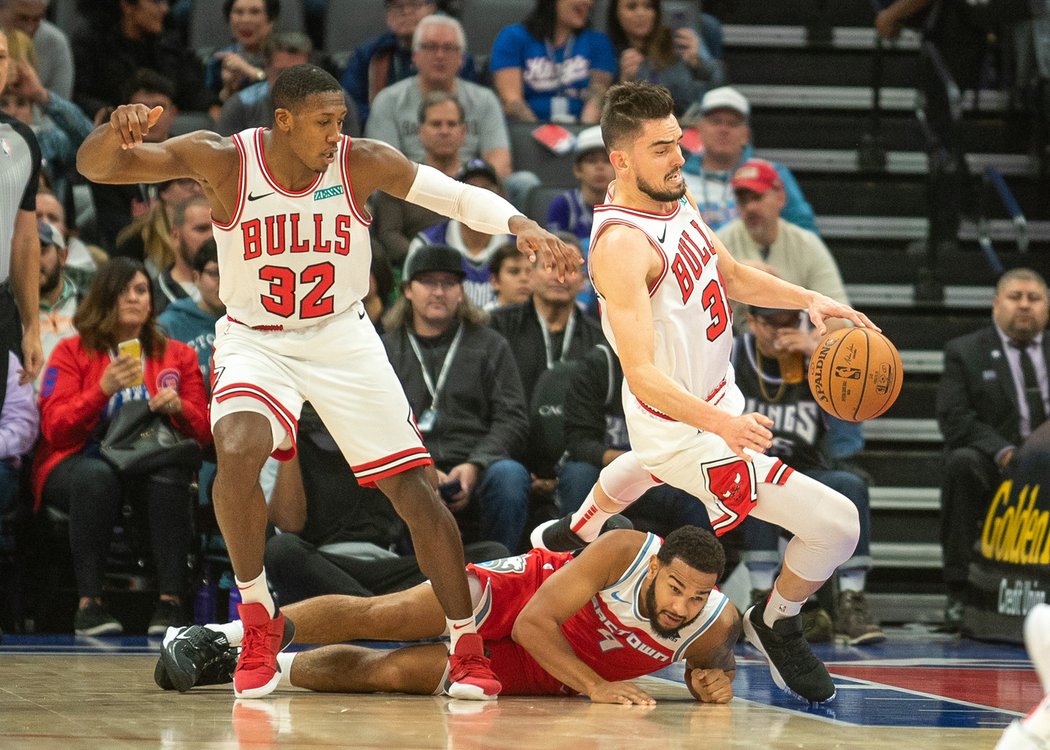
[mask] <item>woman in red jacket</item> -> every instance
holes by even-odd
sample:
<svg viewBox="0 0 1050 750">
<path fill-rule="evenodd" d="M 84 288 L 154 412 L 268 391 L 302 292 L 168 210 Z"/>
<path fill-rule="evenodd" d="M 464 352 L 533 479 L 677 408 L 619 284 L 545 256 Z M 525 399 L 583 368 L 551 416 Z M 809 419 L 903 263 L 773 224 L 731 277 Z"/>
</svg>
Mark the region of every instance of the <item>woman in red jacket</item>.
<svg viewBox="0 0 1050 750">
<path fill-rule="evenodd" d="M 138 399 L 147 400 L 152 411 L 166 415 L 177 431 L 204 444 L 211 442 L 205 391 L 195 352 L 182 342 L 168 340 L 157 330 L 152 310 L 151 285 L 141 262 L 117 257 L 101 268 L 73 320 L 80 335 L 62 340 L 48 361 L 40 393 L 41 439 L 34 458 L 33 485 L 38 508 L 43 502 L 68 514 L 72 555 L 80 600 L 73 627 L 81 635 L 120 634 L 123 626 L 102 607 L 101 594 L 105 560 L 125 496 L 146 510 L 160 595 L 149 629 L 150 635 L 163 635 L 168 626 L 183 623 L 181 596 L 185 587 L 186 561 L 193 535 L 189 486 L 192 477 L 189 469 L 168 467 L 146 478 L 123 478 L 99 455 L 99 445 L 110 420 L 123 403 Z M 118 352 L 119 342 L 138 340 L 142 356 Z"/>
</svg>

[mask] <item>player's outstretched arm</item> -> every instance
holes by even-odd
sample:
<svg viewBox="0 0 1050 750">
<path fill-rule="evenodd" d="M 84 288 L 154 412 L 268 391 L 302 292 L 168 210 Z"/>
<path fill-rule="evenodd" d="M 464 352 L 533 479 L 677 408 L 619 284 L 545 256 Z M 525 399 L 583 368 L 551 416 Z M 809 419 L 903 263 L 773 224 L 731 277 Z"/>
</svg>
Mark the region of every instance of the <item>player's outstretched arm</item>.
<svg viewBox="0 0 1050 750">
<path fill-rule="evenodd" d="M 543 583 L 518 616 L 512 631 L 512 638 L 526 650 L 546 672 L 563 684 L 597 702 L 648 705 L 656 703 L 644 690 L 629 682 L 609 682 L 579 658 L 561 630 L 561 625 L 588 602 L 599 591 L 617 580 L 634 559 L 646 537 L 639 532 L 623 530 L 606 533 L 588 546 L 578 558 L 555 573 Z"/>
<path fill-rule="evenodd" d="M 170 139 L 161 143 L 145 143 L 143 138 L 155 124 L 163 111 L 161 107 L 149 108 L 142 104 L 128 104 L 117 107 L 110 116 L 109 122 L 99 126 L 84 141 L 77 153 L 77 169 L 88 179 L 98 183 L 113 184 L 132 184 L 142 182 L 158 182 L 171 179 L 190 178 L 207 183 L 211 172 L 225 168 L 224 160 L 216 158 L 225 139 L 208 131 L 198 131 Z"/>
</svg>

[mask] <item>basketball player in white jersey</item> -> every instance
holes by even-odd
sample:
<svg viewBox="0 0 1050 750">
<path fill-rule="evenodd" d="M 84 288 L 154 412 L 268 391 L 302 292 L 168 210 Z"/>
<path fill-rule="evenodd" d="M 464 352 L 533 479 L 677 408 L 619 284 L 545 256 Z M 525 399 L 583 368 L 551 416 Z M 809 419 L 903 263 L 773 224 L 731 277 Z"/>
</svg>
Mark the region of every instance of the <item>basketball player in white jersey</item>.
<svg viewBox="0 0 1050 750">
<path fill-rule="evenodd" d="M 994 750 L 1048 750 L 1050 746 L 1050 604 L 1036 604 L 1029 610 L 1024 623 L 1024 640 L 1029 655 L 1034 665 L 1044 692 L 1044 697 L 1025 717 L 1013 721 L 1007 728 L 997 744 Z"/>
<path fill-rule="evenodd" d="M 590 273 L 600 301 L 603 329 L 622 362 L 624 408 L 632 449 L 603 469 L 598 484 L 576 513 L 533 532 L 533 545 L 557 549 L 593 540 L 605 522 L 656 483 L 666 482 L 704 501 L 716 533 L 725 533 L 751 514 L 793 532 L 782 571 L 767 602 L 745 612 L 744 629 L 749 640 L 768 657 L 775 683 L 811 703 L 834 698 L 835 687 L 823 664 L 812 654 L 802 635 L 799 613 L 804 602 L 853 553 L 860 532 L 856 508 L 843 496 L 762 453 L 772 445 L 771 422 L 759 413 L 742 414 L 744 398 L 735 384 L 730 358 L 733 337 L 728 298 L 763 306 L 806 310 L 822 335 L 825 317 L 842 317 L 859 326 L 872 326 L 867 317 L 836 301 L 736 262 L 703 221 L 686 193 L 682 175 L 681 130 L 673 113 L 673 101 L 665 88 L 646 83 L 626 83 L 609 89 L 601 121 L 602 133 L 617 177 L 609 204 L 596 206 L 590 253 Z"/>
<path fill-rule="evenodd" d="M 295 450 L 297 420 L 303 400 L 312 401 L 361 483 L 380 487 L 409 526 L 418 559 L 446 613 L 452 640 L 449 695 L 491 700 L 499 691 L 474 624 L 457 525 L 434 489 L 430 457 L 416 428 L 410 408 L 363 307 L 371 255 L 365 199 L 377 189 L 451 217 L 488 234 L 516 234 L 519 249 L 532 256 L 540 252 L 564 273 L 575 271 L 566 246 L 493 193 L 451 180 L 432 168 L 416 165 L 384 143 L 346 138 L 340 132 L 346 113 L 342 89 L 335 79 L 314 65 L 299 65 L 284 72 L 273 85 L 274 128 L 252 129 L 228 139 L 203 130 L 152 145 L 143 140 L 163 109 L 124 104 L 85 141 L 78 154 L 78 168 L 87 178 L 100 183 L 133 183 L 192 177 L 202 184 L 211 207 L 222 279 L 219 293 L 229 313 L 217 323 L 212 383 L 211 418 L 218 460 L 214 492 L 216 516 L 228 548 L 243 603 L 238 608 L 246 633 L 234 680 L 237 697 L 259 697 L 273 691 L 279 679 L 276 655 L 291 639 L 295 627 L 278 611 L 267 587 L 263 559 L 266 511 L 258 472 L 269 455 L 288 458 Z"/>
</svg>

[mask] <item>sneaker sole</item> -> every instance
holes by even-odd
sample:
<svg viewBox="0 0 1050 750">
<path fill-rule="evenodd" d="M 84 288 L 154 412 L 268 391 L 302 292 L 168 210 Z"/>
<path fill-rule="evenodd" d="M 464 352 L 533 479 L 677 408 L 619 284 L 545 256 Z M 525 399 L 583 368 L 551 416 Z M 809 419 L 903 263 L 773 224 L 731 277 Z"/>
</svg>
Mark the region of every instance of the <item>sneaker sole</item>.
<svg viewBox="0 0 1050 750">
<path fill-rule="evenodd" d="M 449 697 L 460 700 L 483 701 L 493 701 L 497 699 L 497 695 L 490 695 L 478 686 L 461 683 L 452 683 L 446 691 Z"/>
<path fill-rule="evenodd" d="M 170 677 L 165 666 L 162 658 L 159 658 L 155 667 L 154 678 L 155 682 L 160 689 L 167 691 L 174 690 L 175 686 Z"/>
<path fill-rule="evenodd" d="M 801 695 L 789 687 L 764 649 L 750 618 L 750 614 L 754 606 L 748 608 L 743 617 L 743 629 L 747 641 L 759 651 L 766 660 L 774 683 L 782 690 L 793 696 L 801 701 L 812 704 L 822 704 L 833 700 L 837 693 L 835 689 L 829 697 L 818 701 L 809 699 Z"/>
<path fill-rule="evenodd" d="M 235 684 L 234 691 L 236 698 L 259 698 L 267 696 L 275 690 L 280 680 L 281 674 L 279 669 L 270 680 L 265 684 L 259 687 L 247 689 L 242 691 L 238 690 Z"/>
<path fill-rule="evenodd" d="M 851 639 L 847 634 L 838 634 L 838 636 L 845 639 L 849 645 L 854 646 L 871 645 L 882 642 L 886 640 L 885 633 L 879 632 L 867 633 Z"/>
</svg>

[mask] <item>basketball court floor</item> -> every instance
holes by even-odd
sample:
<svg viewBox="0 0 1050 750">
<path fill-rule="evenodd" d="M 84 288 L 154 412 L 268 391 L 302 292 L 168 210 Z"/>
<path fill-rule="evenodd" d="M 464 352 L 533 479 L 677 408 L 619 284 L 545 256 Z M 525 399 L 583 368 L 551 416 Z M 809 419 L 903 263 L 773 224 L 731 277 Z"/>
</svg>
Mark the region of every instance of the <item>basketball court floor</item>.
<svg viewBox="0 0 1050 750">
<path fill-rule="evenodd" d="M 963 640 L 922 629 L 891 629 L 886 643 L 861 649 L 831 643 L 815 647 L 837 682 L 838 696 L 820 708 L 804 706 L 776 689 L 760 656 L 748 645 L 739 646 L 735 700 L 724 706 L 696 704 L 682 685 L 682 665 L 675 665 L 642 682 L 659 701 L 655 707 L 596 706 L 581 698 L 503 698 L 492 704 L 456 701 L 441 697 L 322 695 L 288 688 L 262 700 L 234 701 L 230 686 L 198 689 L 182 694 L 158 690 L 152 678 L 159 641 L 142 638 L 96 639 L 5 635 L 0 641 L 0 748 L 121 748 L 195 748 L 253 750 L 260 748 L 390 748 L 598 750 L 644 746 L 712 750 L 716 748 L 864 748 L 868 750 L 956 750 L 993 748 L 1002 729 L 1041 698 L 1039 683 L 1022 648 Z"/>
</svg>

